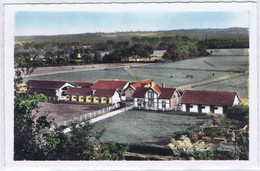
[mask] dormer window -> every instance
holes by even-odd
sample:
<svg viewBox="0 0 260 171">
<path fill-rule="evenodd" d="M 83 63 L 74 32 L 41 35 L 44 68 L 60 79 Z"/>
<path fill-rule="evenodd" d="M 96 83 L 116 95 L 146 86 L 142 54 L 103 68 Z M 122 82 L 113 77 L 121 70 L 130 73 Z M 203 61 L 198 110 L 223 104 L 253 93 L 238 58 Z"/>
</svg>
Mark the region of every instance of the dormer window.
<svg viewBox="0 0 260 171">
<path fill-rule="evenodd" d="M 92 91 L 92 95 L 95 95 L 96 91 L 94 88 Z"/>
</svg>

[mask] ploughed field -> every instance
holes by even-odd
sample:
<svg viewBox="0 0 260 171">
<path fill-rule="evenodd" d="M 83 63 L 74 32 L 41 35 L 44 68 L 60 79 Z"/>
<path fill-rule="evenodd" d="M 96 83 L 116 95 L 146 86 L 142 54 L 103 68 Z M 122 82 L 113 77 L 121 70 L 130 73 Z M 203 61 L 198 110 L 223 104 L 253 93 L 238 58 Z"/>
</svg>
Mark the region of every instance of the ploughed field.
<svg viewBox="0 0 260 171">
<path fill-rule="evenodd" d="M 123 114 L 112 117 L 98 122 L 94 124 L 93 132 L 96 132 L 105 129 L 104 133 L 101 137 L 100 142 L 112 142 L 130 145 L 138 144 L 139 145 L 144 145 L 164 147 L 169 143 L 174 133 L 174 132 L 183 130 L 190 127 L 195 124 L 203 124 L 209 120 L 209 116 L 187 116 L 181 115 L 167 114 L 162 112 L 144 111 L 136 110 L 132 110 Z"/>
<path fill-rule="evenodd" d="M 148 65 L 142 66 L 135 66 L 130 68 L 133 73 L 134 73 L 138 80 L 152 79 L 158 84 L 165 83 L 167 87 L 175 87 L 183 85 L 202 81 L 215 78 L 220 76 L 227 75 L 234 73 L 244 72 L 244 71 L 248 70 L 249 62 L 247 53 L 248 49 L 219 49 L 214 52 L 214 56 L 210 56 L 190 59 L 187 59 L 182 61 L 166 63 L 156 63 Z M 83 71 L 75 71 L 63 73 L 37 76 L 25 78 L 25 82 L 30 79 L 45 80 L 51 80 L 78 81 L 93 82 L 100 79 L 108 79 L 131 80 L 135 80 L 127 71 L 122 68 L 116 68 L 114 69 L 107 69 Z M 247 82 L 247 76 L 243 77 L 239 77 L 231 79 L 231 81 L 222 81 L 218 83 L 212 83 L 209 89 L 207 85 L 201 88 L 205 88 L 205 90 L 211 89 L 209 90 L 237 91 L 241 96 L 245 97 L 248 85 Z M 198 87 L 195 89 L 199 89 L 200 87 Z M 234 53 L 236 55 L 231 55 Z"/>
<path fill-rule="evenodd" d="M 234 91 L 238 92 L 239 96 L 242 97 L 248 97 L 248 75 L 243 75 L 245 76 L 237 77 L 233 78 L 217 82 L 212 83 L 205 85 L 194 87 L 192 89 L 200 90 L 219 91 L 224 91 L 222 90 L 229 91 Z"/>
</svg>

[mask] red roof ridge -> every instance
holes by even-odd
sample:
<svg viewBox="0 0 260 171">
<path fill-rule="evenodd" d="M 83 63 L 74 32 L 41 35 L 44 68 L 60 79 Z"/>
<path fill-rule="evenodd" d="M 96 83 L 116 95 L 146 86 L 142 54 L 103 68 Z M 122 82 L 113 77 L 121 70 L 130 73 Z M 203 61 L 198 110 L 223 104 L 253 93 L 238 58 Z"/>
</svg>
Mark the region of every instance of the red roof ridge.
<svg viewBox="0 0 260 171">
<path fill-rule="evenodd" d="M 239 99 L 237 92 L 229 91 L 213 91 L 195 90 L 185 90 L 183 95 L 182 98 L 181 103 L 194 104 L 214 105 L 228 106 L 232 106 L 236 95 Z"/>
</svg>

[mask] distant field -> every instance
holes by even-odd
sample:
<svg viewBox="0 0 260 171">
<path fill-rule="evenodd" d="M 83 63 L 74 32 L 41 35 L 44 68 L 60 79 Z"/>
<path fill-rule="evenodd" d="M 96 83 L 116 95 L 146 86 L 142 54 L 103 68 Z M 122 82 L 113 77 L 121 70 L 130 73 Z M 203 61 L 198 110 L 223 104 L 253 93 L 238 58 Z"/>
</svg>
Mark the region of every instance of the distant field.
<svg viewBox="0 0 260 171">
<path fill-rule="evenodd" d="M 212 91 L 214 90 L 221 91 L 225 90 L 226 91 L 234 91 L 238 92 L 240 97 L 248 97 L 248 75 L 246 75 L 244 76 L 238 77 L 213 83 L 201 86 L 191 88 L 193 89 L 200 90 L 208 90 Z"/>
<path fill-rule="evenodd" d="M 95 82 L 96 80 L 103 79 L 117 79 L 126 80 L 130 80 L 133 78 L 123 69 L 113 69 L 109 70 L 101 70 L 85 71 L 73 72 L 56 74 L 46 75 L 37 76 L 33 77 L 28 77 L 24 79 L 26 81 L 30 79 L 41 80 L 51 80 L 66 81 L 75 82 L 73 81 L 88 82 Z"/>
<path fill-rule="evenodd" d="M 202 124 L 206 122 L 207 118 L 203 119 L 203 118 L 195 116 L 186 116 L 162 113 L 158 112 L 133 110 L 120 115 L 95 123 L 93 131 L 100 131 L 104 129 L 106 130 L 100 140 L 102 142 L 108 142 L 110 141 L 118 143 L 127 144 L 133 144 L 146 145 L 161 146 L 165 147 L 170 141 L 170 139 L 173 135 L 174 132 L 178 131 L 183 130 L 193 125 L 198 123 Z"/>
<path fill-rule="evenodd" d="M 212 56 L 196 58 L 192 59 L 188 59 L 181 61 L 169 63 L 157 63 L 145 66 L 131 67 L 130 70 L 134 73 L 138 80 L 153 79 L 158 84 L 165 83 L 167 87 L 175 87 L 183 85 L 211 79 L 221 76 L 231 74 L 234 72 L 243 72 L 248 70 L 249 64 L 248 56 L 244 56 Z M 93 82 L 99 79 L 109 79 L 130 80 L 134 79 L 127 71 L 123 69 L 96 70 L 90 71 L 76 71 L 64 73 L 47 75 L 37 76 L 33 77 L 25 78 L 25 81 L 30 79 L 53 80 L 76 81 L 80 81 Z M 243 77 L 231 78 L 233 79 L 218 82 L 207 85 L 196 87 L 196 89 L 215 90 L 237 91 L 241 97 L 247 97 L 247 89 L 248 85 L 247 83 L 248 77 L 243 75 Z"/>
</svg>

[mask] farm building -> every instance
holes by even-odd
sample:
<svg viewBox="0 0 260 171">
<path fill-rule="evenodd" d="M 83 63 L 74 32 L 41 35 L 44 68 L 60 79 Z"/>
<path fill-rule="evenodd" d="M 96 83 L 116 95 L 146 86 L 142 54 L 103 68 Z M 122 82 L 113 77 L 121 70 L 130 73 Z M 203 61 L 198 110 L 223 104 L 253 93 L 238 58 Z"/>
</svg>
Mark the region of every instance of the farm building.
<svg viewBox="0 0 260 171">
<path fill-rule="evenodd" d="M 144 87 L 146 85 L 151 83 L 152 82 L 154 81 L 152 80 L 147 80 L 145 81 L 129 85 L 128 88 L 125 89 L 124 93 L 126 97 L 127 102 L 128 101 L 132 101 L 133 99 L 133 95 L 137 88 Z"/>
<path fill-rule="evenodd" d="M 238 95 L 236 92 L 216 91 L 209 91 L 189 90 L 185 90 L 183 94 L 181 101 L 182 109 L 182 111 L 187 112 L 211 113 L 221 114 L 225 114 L 227 111 L 228 107 L 231 107 L 240 104 L 240 100 Z"/>
<path fill-rule="evenodd" d="M 69 88 L 74 87 L 76 86 L 64 81 L 57 81 L 39 80 L 30 80 L 27 83 L 27 85 L 28 93 L 31 94 L 37 93 L 41 93 L 47 96 L 48 100 L 61 101 L 66 101 L 66 94 L 65 94 Z"/>
<path fill-rule="evenodd" d="M 95 89 L 108 89 L 117 90 L 119 93 L 122 101 L 125 101 L 126 99 L 124 92 L 127 87 L 129 86 L 129 82 L 125 81 L 121 81 L 107 80 L 100 80 L 98 81 L 91 86 L 90 88 Z"/>
<path fill-rule="evenodd" d="M 71 88 L 67 91 L 66 96 L 67 101 L 72 102 L 90 103 L 103 104 L 115 104 L 120 102 L 121 101 L 119 92 L 115 89 L 102 89 L 84 88 Z"/>
<path fill-rule="evenodd" d="M 146 85 L 143 87 L 138 87 L 133 95 L 134 101 L 134 107 L 139 109 L 154 110 L 176 110 L 179 103 L 179 97 L 177 92 L 175 88 L 166 88 L 163 86 L 159 86 L 153 82 L 150 82 L 152 83 Z"/>
</svg>

